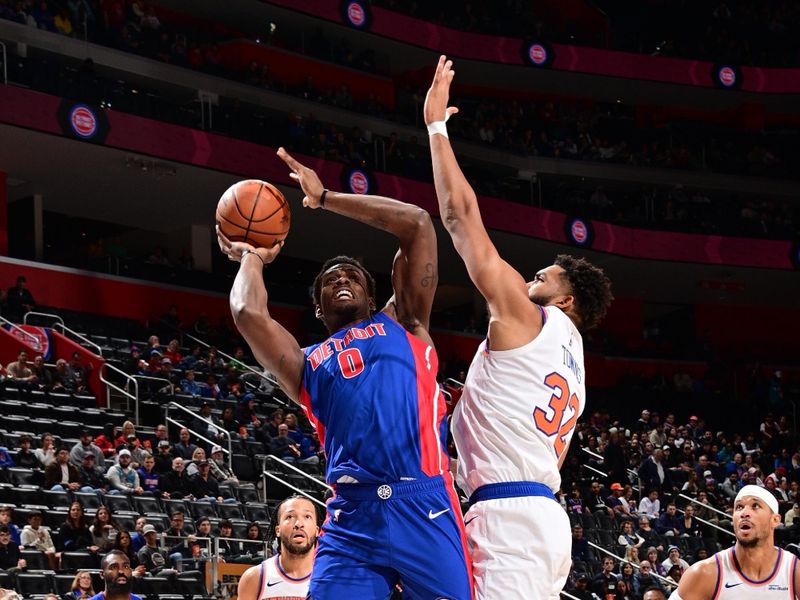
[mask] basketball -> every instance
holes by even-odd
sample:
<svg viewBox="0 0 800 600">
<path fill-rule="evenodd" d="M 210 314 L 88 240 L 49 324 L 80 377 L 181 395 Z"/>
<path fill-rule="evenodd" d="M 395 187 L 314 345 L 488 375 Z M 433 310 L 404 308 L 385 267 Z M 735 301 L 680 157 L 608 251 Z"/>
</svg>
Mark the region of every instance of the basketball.
<svg viewBox="0 0 800 600">
<path fill-rule="evenodd" d="M 270 183 L 259 180 L 245 180 L 236 183 L 226 190 L 219 200 L 216 211 L 216 222 L 222 232 L 229 240 L 244 242 L 257 247 L 268 248 L 285 239 L 290 227 L 290 211 L 288 203 L 281 192 Z"/>
</svg>

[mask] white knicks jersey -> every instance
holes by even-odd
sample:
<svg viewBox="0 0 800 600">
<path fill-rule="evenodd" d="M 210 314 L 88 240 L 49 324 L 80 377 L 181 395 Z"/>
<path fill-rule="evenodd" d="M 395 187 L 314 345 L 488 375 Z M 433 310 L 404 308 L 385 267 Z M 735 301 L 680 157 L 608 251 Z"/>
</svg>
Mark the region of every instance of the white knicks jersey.
<svg viewBox="0 0 800 600">
<path fill-rule="evenodd" d="M 481 343 L 470 367 L 461 398 L 453 414 L 452 431 L 458 454 L 458 484 L 469 495 L 484 484 L 518 481 L 535 481 L 546 485 L 555 491 L 559 489 L 561 481 L 558 465 L 559 458 L 566 450 L 573 434 L 576 422 L 585 407 L 585 377 L 582 338 L 569 317 L 556 307 L 540 307 L 544 321 L 540 335 L 520 348 L 498 351 L 486 350 L 486 341 Z"/>
<path fill-rule="evenodd" d="M 717 566 L 717 580 L 713 600 L 756 600 L 761 599 L 780 600 L 795 599 L 794 573 L 797 566 L 797 557 L 779 548 L 775 565 L 770 575 L 761 581 L 753 581 L 742 573 L 735 551 L 735 547 L 720 552 L 715 555 Z"/>
<path fill-rule="evenodd" d="M 257 600 L 305 600 L 308 594 L 310 582 L 310 574 L 303 579 L 291 579 L 282 569 L 278 561 L 279 554 L 261 563 L 261 583 Z"/>
</svg>

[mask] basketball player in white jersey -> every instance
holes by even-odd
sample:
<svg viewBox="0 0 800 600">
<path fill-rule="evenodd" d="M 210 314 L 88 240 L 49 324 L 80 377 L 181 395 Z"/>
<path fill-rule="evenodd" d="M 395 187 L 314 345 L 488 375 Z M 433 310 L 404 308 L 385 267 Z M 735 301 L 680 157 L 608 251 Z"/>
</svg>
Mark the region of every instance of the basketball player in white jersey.
<svg viewBox="0 0 800 600">
<path fill-rule="evenodd" d="M 426 100 L 424 114 L 430 137 L 433 171 L 441 218 L 467 268 L 472 281 L 488 302 L 490 317 L 487 339 L 481 344 L 469 370 L 461 399 L 452 418 L 452 430 L 458 453 L 458 482 L 470 497 L 470 508 L 464 519 L 472 557 L 477 600 L 526 598 L 538 600 L 557 599 L 570 570 L 571 535 L 567 516 L 553 496 L 560 486 L 559 469 L 564 459 L 579 415 L 585 407 L 585 374 L 581 331 L 594 327 L 604 315 L 612 299 L 610 283 L 601 270 L 582 259 L 562 255 L 528 282 L 499 256 L 482 223 L 477 198 L 460 169 L 448 139 L 444 120 L 458 110 L 447 105 L 453 75 L 452 62 L 441 56 Z"/>
<path fill-rule="evenodd" d="M 741 489 L 734 500 L 733 523 L 736 540 L 735 545 L 691 566 L 682 576 L 677 590 L 670 596 L 670 600 L 751 600 L 768 599 L 772 600 L 797 599 L 797 592 L 800 587 L 800 571 L 797 567 L 797 556 L 774 546 L 774 530 L 781 522 L 778 502 L 770 492 L 756 485 L 747 485 Z"/>
<path fill-rule="evenodd" d="M 276 512 L 275 534 L 279 542 L 279 553 L 256 566 L 249 568 L 243 575 L 238 584 L 238 599 L 243 600 L 265 600 L 273 598 L 284 600 L 305 600 L 308 594 L 319 529 L 317 522 L 317 513 L 314 505 L 308 498 L 293 496 L 281 503 Z"/>
</svg>

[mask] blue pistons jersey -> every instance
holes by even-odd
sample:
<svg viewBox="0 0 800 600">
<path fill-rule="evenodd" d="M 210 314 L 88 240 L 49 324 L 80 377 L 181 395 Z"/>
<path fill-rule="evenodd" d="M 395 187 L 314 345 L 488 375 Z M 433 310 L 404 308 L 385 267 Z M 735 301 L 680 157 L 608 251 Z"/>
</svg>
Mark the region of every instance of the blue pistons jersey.
<svg viewBox="0 0 800 600">
<path fill-rule="evenodd" d="M 438 358 L 432 347 L 406 330 L 392 318 L 381 311 L 367 319 L 337 331 L 322 343 L 304 349 L 306 359 L 300 401 L 317 432 L 327 455 L 327 480 L 331 485 L 341 481 L 368 484 L 417 479 L 449 474 L 449 459 L 446 453 L 446 406 L 436 381 Z"/>
</svg>

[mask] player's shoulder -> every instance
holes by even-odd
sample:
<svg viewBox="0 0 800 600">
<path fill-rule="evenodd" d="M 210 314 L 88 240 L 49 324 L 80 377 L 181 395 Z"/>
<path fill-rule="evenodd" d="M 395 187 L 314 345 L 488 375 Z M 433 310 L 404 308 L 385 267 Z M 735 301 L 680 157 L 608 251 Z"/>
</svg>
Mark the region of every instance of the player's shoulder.
<svg viewBox="0 0 800 600">
<path fill-rule="evenodd" d="M 682 576 L 680 581 L 679 592 L 684 600 L 689 600 L 695 598 L 711 597 L 718 583 L 720 575 L 718 561 L 717 562 L 718 555 L 716 555 L 695 563 L 689 567 Z"/>
</svg>

